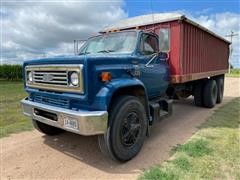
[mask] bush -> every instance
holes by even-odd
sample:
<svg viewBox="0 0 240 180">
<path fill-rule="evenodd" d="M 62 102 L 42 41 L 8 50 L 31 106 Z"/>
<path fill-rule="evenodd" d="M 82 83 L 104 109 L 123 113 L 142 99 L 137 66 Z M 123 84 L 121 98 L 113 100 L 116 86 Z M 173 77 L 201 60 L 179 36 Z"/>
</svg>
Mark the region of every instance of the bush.
<svg viewBox="0 0 240 180">
<path fill-rule="evenodd" d="M 23 77 L 22 72 L 22 65 L 9 65 L 3 64 L 5 65 L 0 65 L 0 79 L 11 80 L 22 80 Z"/>
</svg>

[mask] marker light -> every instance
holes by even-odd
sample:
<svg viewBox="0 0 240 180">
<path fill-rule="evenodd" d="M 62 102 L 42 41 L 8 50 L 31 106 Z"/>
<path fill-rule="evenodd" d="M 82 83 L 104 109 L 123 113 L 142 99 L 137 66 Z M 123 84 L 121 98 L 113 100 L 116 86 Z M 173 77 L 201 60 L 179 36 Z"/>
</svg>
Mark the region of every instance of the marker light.
<svg viewBox="0 0 240 180">
<path fill-rule="evenodd" d="M 102 72 L 101 75 L 101 79 L 103 82 L 107 82 L 111 80 L 112 78 L 112 76 L 110 72 Z"/>
</svg>

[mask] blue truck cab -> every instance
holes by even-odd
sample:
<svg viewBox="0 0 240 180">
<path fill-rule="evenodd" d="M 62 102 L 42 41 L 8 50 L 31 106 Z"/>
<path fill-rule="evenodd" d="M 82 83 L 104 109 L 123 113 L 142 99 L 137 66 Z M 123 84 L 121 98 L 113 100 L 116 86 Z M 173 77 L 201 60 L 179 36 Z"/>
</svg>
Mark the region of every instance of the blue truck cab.
<svg viewBox="0 0 240 180">
<path fill-rule="evenodd" d="M 108 33 L 92 37 L 87 40 L 75 56 L 62 56 L 25 61 L 23 66 L 24 74 L 24 86 L 29 96 L 21 101 L 23 113 L 31 118 L 35 128 L 48 135 L 53 135 L 68 131 L 82 135 L 98 135 L 99 145 L 102 151 L 113 159 L 120 161 L 128 161 L 138 154 L 149 131 L 149 127 L 158 119 L 171 113 L 171 100 L 166 99 L 166 91 L 169 86 L 169 68 L 166 54 L 159 51 L 159 43 L 157 35 L 139 30 Z"/>
</svg>

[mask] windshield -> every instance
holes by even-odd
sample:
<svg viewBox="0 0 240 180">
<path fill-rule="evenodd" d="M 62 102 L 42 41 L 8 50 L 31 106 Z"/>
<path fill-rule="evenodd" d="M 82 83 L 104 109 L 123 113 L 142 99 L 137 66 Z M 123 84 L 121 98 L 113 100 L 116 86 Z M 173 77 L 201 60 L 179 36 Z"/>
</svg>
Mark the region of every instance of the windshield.
<svg viewBox="0 0 240 180">
<path fill-rule="evenodd" d="M 135 49 L 137 38 L 137 33 L 133 31 L 131 32 L 123 32 L 107 34 L 102 35 L 94 37 L 89 39 L 80 50 L 79 55 L 83 54 L 87 54 L 106 53 L 131 53 Z"/>
</svg>

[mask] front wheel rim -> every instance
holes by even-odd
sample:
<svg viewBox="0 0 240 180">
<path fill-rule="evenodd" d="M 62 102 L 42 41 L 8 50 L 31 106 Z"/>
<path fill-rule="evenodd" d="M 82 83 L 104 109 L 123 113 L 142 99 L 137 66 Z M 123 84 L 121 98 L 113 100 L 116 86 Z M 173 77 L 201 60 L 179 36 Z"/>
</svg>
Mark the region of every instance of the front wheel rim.
<svg viewBox="0 0 240 180">
<path fill-rule="evenodd" d="M 121 142 L 123 146 L 127 147 L 131 147 L 135 145 L 139 138 L 141 133 L 141 128 L 140 119 L 137 113 L 136 112 L 132 112 L 128 114 L 126 114 L 128 115 L 124 118 L 121 129 Z"/>
</svg>

